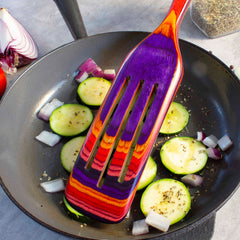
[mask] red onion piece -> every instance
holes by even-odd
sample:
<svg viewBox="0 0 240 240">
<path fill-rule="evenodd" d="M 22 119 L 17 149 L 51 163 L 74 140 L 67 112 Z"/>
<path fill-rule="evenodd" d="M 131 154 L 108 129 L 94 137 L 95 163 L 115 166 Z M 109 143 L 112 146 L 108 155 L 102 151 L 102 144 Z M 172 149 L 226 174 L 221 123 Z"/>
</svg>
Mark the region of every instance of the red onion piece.
<svg viewBox="0 0 240 240">
<path fill-rule="evenodd" d="M 218 143 L 219 148 L 223 151 L 225 151 L 230 148 L 233 144 L 233 143 L 229 136 L 227 134 L 225 135 L 219 139 L 217 143 Z"/>
<path fill-rule="evenodd" d="M 86 60 L 79 68 L 80 71 L 90 73 L 97 67 L 97 65 L 93 59 L 90 58 Z"/>
<path fill-rule="evenodd" d="M 50 102 L 45 104 L 40 110 L 38 114 L 38 118 L 43 120 L 45 121 L 49 121 L 49 119 L 53 111 L 57 108 L 63 105 L 65 103 L 60 101 L 59 100 L 55 98 Z"/>
<path fill-rule="evenodd" d="M 116 75 L 115 69 L 105 69 L 104 72 L 103 78 L 107 79 L 108 80 L 114 80 L 114 79 Z"/>
<path fill-rule="evenodd" d="M 194 187 L 198 187 L 201 186 L 201 185 L 203 181 L 203 177 L 200 176 L 195 174 L 188 174 L 184 176 L 181 179 L 182 182 L 186 184 L 188 184 Z"/>
<path fill-rule="evenodd" d="M 212 147 L 215 148 L 217 145 L 218 140 L 217 137 L 214 136 L 214 135 L 210 135 L 208 136 L 205 138 L 204 138 L 202 142 L 204 142 L 202 143 L 208 147 Z"/>
<path fill-rule="evenodd" d="M 26 65 L 34 60 L 38 57 L 38 52 L 37 47 L 32 37 L 22 25 L 13 17 L 10 14 L 5 8 L 1 8 L 0 11 L 0 67 L 2 67 L 5 72 L 11 74 L 17 72 L 16 68 L 22 66 Z"/>
<path fill-rule="evenodd" d="M 39 134 L 39 135 L 35 137 L 37 140 L 51 147 L 55 146 L 56 144 L 60 142 L 61 138 L 60 136 L 51 132 L 44 130 Z"/>
<path fill-rule="evenodd" d="M 150 210 L 145 220 L 147 224 L 164 232 L 168 231 L 169 227 L 171 223 L 171 220 L 167 218 L 162 215 L 159 214 L 152 210 Z"/>
<path fill-rule="evenodd" d="M 203 141 L 205 139 L 206 135 L 203 133 L 205 132 L 199 131 L 197 133 L 197 140 L 199 141 Z"/>
<path fill-rule="evenodd" d="M 104 74 L 101 68 L 97 66 L 91 73 L 94 77 L 103 77 L 104 75 Z"/>
<path fill-rule="evenodd" d="M 65 187 L 64 182 L 62 178 L 58 178 L 53 180 L 40 183 L 40 185 L 46 192 L 53 193 L 63 191 L 65 190 Z"/>
<path fill-rule="evenodd" d="M 211 148 L 207 148 L 206 151 L 208 155 L 209 158 L 217 160 L 220 159 L 222 159 L 222 154 L 221 156 L 220 150 L 219 152 L 216 148 L 210 147 Z"/>
<path fill-rule="evenodd" d="M 89 74 L 87 72 L 83 71 L 79 71 L 76 77 L 75 78 L 76 81 L 80 83 L 87 79 L 89 76 Z"/>
<path fill-rule="evenodd" d="M 141 220 L 135 221 L 133 222 L 132 235 L 136 236 L 139 235 L 145 234 L 149 232 L 149 227 L 145 221 L 145 219 L 143 219 Z"/>
<path fill-rule="evenodd" d="M 89 58 L 78 68 L 79 70 L 79 72 L 75 78 L 77 80 L 83 76 L 85 72 L 88 74 L 90 74 L 95 77 L 102 77 L 108 80 L 112 80 L 114 79 L 116 74 L 114 69 L 107 69 L 103 71 L 96 63 L 93 59 Z"/>
</svg>

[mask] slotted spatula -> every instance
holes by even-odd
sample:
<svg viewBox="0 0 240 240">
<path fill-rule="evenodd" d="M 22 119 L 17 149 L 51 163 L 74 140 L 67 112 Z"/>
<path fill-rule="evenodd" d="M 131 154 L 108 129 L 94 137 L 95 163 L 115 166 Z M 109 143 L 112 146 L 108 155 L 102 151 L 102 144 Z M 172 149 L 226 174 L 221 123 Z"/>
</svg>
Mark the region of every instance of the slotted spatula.
<svg viewBox="0 0 240 240">
<path fill-rule="evenodd" d="M 166 113 L 174 97 L 182 79 L 183 71 L 182 61 L 178 43 L 178 33 L 180 24 L 191 0 L 174 0 L 168 13 L 161 25 L 134 48 L 126 57 L 120 68 L 108 94 L 98 112 L 90 128 L 83 146 L 77 159 L 67 184 L 65 192 L 65 196 L 70 206 L 85 215 L 104 222 L 113 223 L 121 221 L 127 213 L 135 195 L 138 183 Z"/>
</svg>

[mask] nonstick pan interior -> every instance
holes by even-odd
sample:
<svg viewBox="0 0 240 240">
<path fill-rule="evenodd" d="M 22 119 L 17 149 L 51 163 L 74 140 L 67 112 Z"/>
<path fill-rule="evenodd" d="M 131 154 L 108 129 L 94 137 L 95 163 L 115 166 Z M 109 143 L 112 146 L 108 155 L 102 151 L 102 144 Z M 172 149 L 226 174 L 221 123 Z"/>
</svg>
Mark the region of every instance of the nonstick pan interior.
<svg viewBox="0 0 240 240">
<path fill-rule="evenodd" d="M 95 222 L 81 228 L 79 223 L 69 218 L 61 205 L 63 193 L 51 194 L 45 193 L 39 186 L 41 176 L 44 171 L 52 178 L 63 177 L 67 178 L 68 176 L 61 166 L 59 154 L 62 146 L 68 139 L 64 139 L 60 144 L 53 148 L 47 147 L 33 139 L 44 129 L 49 129 L 48 124 L 38 119 L 36 115 L 43 104 L 56 97 L 66 103 L 77 102 L 76 90 L 77 84 L 73 80 L 73 74 L 79 65 L 90 56 L 103 68 L 118 68 L 129 50 L 145 37 L 147 33 L 137 32 L 117 32 L 93 36 L 76 41 L 55 50 L 34 63 L 22 74 L 18 77 L 2 100 L 0 107 L 0 165 L 1 183 L 8 196 L 27 214 L 35 220 L 47 227 L 58 232 L 71 236 L 92 239 L 134 239 L 131 232 L 132 221 L 143 218 L 139 208 L 140 191 L 137 195 L 132 206 L 130 218 L 116 225 L 111 225 Z M 240 85 L 237 79 L 225 65 L 209 53 L 202 49 L 185 41 L 180 41 L 181 49 L 185 71 L 184 77 L 175 100 L 182 103 L 191 113 L 190 120 L 187 127 L 180 135 L 196 137 L 196 132 L 203 129 L 207 135 L 212 134 L 220 137 L 226 133 L 233 139 L 234 146 L 224 154 L 224 159 L 219 161 L 209 160 L 207 166 L 201 173 L 205 179 L 202 187 L 197 189 L 190 188 L 193 198 L 192 209 L 184 220 L 172 226 L 168 233 L 164 234 L 158 231 L 152 230 L 150 234 L 138 237 L 138 239 L 147 239 L 173 233 L 178 230 L 195 223 L 212 212 L 216 211 L 231 195 L 239 184 L 240 176 L 240 153 L 239 146 L 240 130 L 239 119 Z M 160 163 L 159 151 L 162 144 L 168 137 L 160 135 L 152 153 L 153 158 L 157 161 L 159 170 L 157 178 L 170 177 L 180 179 L 166 170 Z"/>
</svg>

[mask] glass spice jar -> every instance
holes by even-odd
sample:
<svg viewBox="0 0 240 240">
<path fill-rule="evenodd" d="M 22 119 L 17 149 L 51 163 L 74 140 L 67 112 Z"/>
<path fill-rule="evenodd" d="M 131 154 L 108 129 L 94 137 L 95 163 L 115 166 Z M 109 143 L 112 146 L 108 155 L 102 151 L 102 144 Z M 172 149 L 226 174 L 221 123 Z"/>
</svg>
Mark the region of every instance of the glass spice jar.
<svg viewBox="0 0 240 240">
<path fill-rule="evenodd" d="M 207 36 L 211 38 L 214 38 L 229 34 L 240 30 L 240 0 L 192 0 L 190 11 L 191 18 L 195 25 Z"/>
</svg>

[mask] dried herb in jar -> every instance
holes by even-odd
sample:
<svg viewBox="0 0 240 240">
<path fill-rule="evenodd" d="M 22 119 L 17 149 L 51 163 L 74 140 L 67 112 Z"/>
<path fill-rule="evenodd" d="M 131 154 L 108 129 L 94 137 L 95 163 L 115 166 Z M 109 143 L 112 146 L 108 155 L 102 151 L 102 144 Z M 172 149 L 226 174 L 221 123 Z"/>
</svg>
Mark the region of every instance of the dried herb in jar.
<svg viewBox="0 0 240 240">
<path fill-rule="evenodd" d="M 191 7 L 191 17 L 193 22 L 209 37 L 213 38 L 229 34 L 240 30 L 240 0 L 193 0 Z"/>
</svg>

